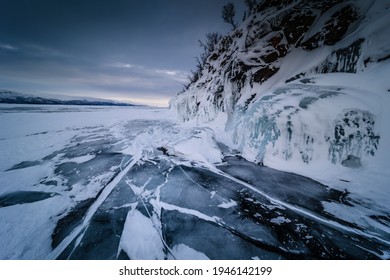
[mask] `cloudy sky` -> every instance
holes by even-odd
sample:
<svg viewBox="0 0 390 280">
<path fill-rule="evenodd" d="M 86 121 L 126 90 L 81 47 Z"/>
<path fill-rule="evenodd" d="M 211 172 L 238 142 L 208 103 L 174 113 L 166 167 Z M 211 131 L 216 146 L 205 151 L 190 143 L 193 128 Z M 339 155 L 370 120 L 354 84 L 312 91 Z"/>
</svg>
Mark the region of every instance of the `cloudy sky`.
<svg viewBox="0 0 390 280">
<path fill-rule="evenodd" d="M 221 8 L 228 0 L 97 0 L 91 1 L 83 0 L 0 0 L 0 89 L 14 90 L 29 93 L 39 93 L 99 97 L 125 100 L 156 105 L 167 105 L 167 101 L 181 89 L 188 73 L 195 65 L 195 58 L 200 52 L 197 39 L 203 39 L 206 33 L 217 31 L 226 34 L 231 27 L 221 19 Z M 236 4 L 239 10 L 243 0 L 230 0 Z"/>
</svg>

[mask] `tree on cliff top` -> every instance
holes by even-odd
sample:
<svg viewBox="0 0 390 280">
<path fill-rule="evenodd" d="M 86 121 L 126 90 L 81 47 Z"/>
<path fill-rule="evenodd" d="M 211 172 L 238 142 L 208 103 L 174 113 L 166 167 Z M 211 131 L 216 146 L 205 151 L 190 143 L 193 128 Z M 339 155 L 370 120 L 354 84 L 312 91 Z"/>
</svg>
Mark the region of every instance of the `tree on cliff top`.
<svg viewBox="0 0 390 280">
<path fill-rule="evenodd" d="M 236 29 L 237 25 L 237 21 L 236 23 L 235 18 L 236 12 L 235 7 L 233 3 L 230 2 L 223 6 L 222 11 L 222 17 L 224 21 L 232 25 L 233 29 Z"/>
</svg>

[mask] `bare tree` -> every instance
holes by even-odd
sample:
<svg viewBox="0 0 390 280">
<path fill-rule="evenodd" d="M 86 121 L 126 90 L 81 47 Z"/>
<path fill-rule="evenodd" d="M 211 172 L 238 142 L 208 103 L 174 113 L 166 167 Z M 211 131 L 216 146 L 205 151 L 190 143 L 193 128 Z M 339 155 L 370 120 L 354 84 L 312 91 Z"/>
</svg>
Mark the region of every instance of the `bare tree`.
<svg viewBox="0 0 390 280">
<path fill-rule="evenodd" d="M 222 11 L 222 17 L 224 21 L 232 25 L 233 29 L 236 29 L 237 25 L 236 21 L 235 20 L 236 11 L 233 3 L 230 2 L 223 6 Z"/>
<path fill-rule="evenodd" d="M 254 7 L 257 3 L 257 1 L 255 0 L 246 0 L 244 1 L 248 9 L 248 15 L 252 13 L 251 12 Z"/>
<path fill-rule="evenodd" d="M 218 32 L 215 32 L 211 33 L 207 33 L 205 42 L 204 42 L 200 40 L 198 41 L 201 48 L 203 48 L 203 52 L 200 57 L 203 62 L 205 62 L 208 56 L 215 50 L 216 46 L 223 36 L 219 33 Z"/>
<path fill-rule="evenodd" d="M 190 86 L 192 84 L 199 80 L 202 75 L 203 68 L 205 67 L 207 59 L 216 48 L 216 46 L 223 37 L 220 33 L 216 32 L 212 32 L 214 33 L 208 33 L 207 32 L 205 41 L 199 40 L 198 39 L 199 45 L 202 49 L 203 49 L 201 55 L 200 53 L 199 57 L 195 57 L 196 61 L 195 70 L 191 70 L 189 76 L 188 74 L 187 79 L 188 83 L 184 84 L 181 93 L 188 89 Z"/>
</svg>

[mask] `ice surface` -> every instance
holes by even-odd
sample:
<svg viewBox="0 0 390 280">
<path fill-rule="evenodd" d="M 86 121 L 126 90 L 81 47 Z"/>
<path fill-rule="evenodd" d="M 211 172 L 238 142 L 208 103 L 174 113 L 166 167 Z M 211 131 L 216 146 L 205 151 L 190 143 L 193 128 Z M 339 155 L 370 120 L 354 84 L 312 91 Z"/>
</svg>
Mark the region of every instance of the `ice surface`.
<svg viewBox="0 0 390 280">
<path fill-rule="evenodd" d="M 11 206 L 17 204 L 31 203 L 49 198 L 54 196 L 58 194 L 54 193 L 38 192 L 34 191 L 30 192 L 26 191 L 19 191 L 15 192 L 9 193 L 8 194 L 1 196 L 0 197 L 0 207 L 4 207 Z"/>
<path fill-rule="evenodd" d="M 170 111 L 166 110 L 123 108 L 96 110 L 82 107 L 66 113 L 59 107 L 43 110 L 39 105 L 27 114 L 23 109 L 2 112 L 0 122 L 16 124 L 1 132 L 1 141 L 9 146 L 0 146 L 1 154 L 15 154 L 17 158 L 5 157 L 0 174 L 0 259 L 262 259 L 346 259 L 355 258 L 368 259 L 387 258 L 389 250 L 389 209 L 372 197 L 363 197 L 358 193 L 323 185 L 311 179 L 262 166 L 249 162 L 227 147 L 216 142 L 216 133 L 208 128 L 176 124 Z M 25 137 L 29 139 L 31 146 L 44 148 L 23 156 L 16 152 L 20 149 L 26 152 L 28 148 L 23 146 Z M 43 121 L 37 125 L 25 126 L 26 132 L 20 130 L 24 122 L 28 122 L 30 118 Z M 58 122 L 67 133 L 51 137 L 58 131 L 52 122 Z M 41 131 L 48 133 L 30 136 Z"/>
</svg>

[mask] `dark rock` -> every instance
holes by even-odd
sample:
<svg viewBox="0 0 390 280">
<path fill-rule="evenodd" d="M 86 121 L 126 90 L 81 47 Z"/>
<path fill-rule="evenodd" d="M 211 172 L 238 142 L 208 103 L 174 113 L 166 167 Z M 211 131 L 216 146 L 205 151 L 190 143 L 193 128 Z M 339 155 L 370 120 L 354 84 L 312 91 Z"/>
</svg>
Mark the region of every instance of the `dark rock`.
<svg viewBox="0 0 390 280">
<path fill-rule="evenodd" d="M 348 155 L 347 158 L 348 159 L 343 160 L 341 163 L 343 166 L 353 168 L 357 168 L 361 166 L 361 162 L 360 158 L 352 155 Z"/>
<path fill-rule="evenodd" d="M 279 58 L 279 56 L 278 52 L 274 51 L 266 55 L 261 56 L 261 59 L 266 63 L 271 63 L 275 61 Z"/>
<path fill-rule="evenodd" d="M 387 55 L 379 59 L 378 58 L 378 62 L 380 62 L 384 61 L 388 59 L 390 59 L 390 54 L 388 55 Z"/>
<path fill-rule="evenodd" d="M 312 36 L 307 40 L 300 45 L 307 50 L 312 50 L 317 48 L 323 45 L 333 45 L 337 42 L 341 40 L 348 30 L 349 26 L 358 19 L 358 14 L 355 8 L 350 6 L 347 6 L 333 14 L 330 19 L 326 22 L 321 30 Z"/>
<path fill-rule="evenodd" d="M 317 73 L 333 73 L 337 72 L 352 73 L 357 73 L 359 59 L 361 55 L 361 46 L 365 40 L 361 38 L 345 48 L 343 48 L 333 52 L 316 70 Z"/>
<path fill-rule="evenodd" d="M 280 9 L 287 6 L 293 2 L 293 0 L 269 0 L 267 1 L 260 1 L 260 4 L 256 7 L 256 11 L 259 12 L 261 12 L 269 8 L 274 7 Z"/>
<path fill-rule="evenodd" d="M 157 150 L 162 152 L 164 155 L 168 155 L 168 149 L 165 147 L 157 147 Z"/>
<path fill-rule="evenodd" d="M 293 10 L 285 16 L 282 22 L 282 29 L 284 33 L 286 39 L 290 45 L 295 45 L 309 29 L 312 25 L 316 18 L 317 17 L 311 13 L 313 12 L 301 12 L 299 13 L 295 10 Z"/>
<path fill-rule="evenodd" d="M 210 57 L 209 59 L 212 60 L 216 60 L 218 58 L 218 54 L 217 53 L 213 53 Z"/>
<path fill-rule="evenodd" d="M 254 82 L 262 84 L 275 74 L 278 72 L 279 68 L 274 67 L 270 66 L 265 66 L 253 74 L 253 78 L 252 76 Z"/>
<path fill-rule="evenodd" d="M 285 83 L 288 83 L 298 79 L 304 77 L 306 73 L 302 73 L 304 72 L 300 73 L 296 75 L 295 76 L 290 78 L 285 81 Z"/>
</svg>

